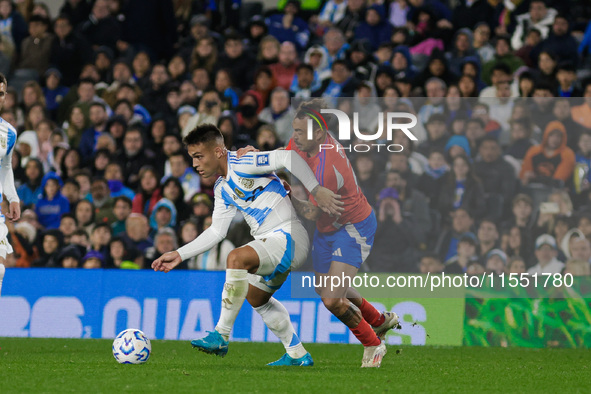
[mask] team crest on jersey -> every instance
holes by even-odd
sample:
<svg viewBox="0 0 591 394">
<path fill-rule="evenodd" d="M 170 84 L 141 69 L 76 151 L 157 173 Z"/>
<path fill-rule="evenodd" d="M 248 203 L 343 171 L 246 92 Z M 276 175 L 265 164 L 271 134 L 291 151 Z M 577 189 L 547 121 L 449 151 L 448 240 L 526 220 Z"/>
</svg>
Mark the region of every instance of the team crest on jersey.
<svg viewBox="0 0 591 394">
<path fill-rule="evenodd" d="M 249 178 L 242 178 L 241 177 L 240 182 L 246 189 L 251 189 L 254 185 L 254 180 Z"/>
<path fill-rule="evenodd" d="M 7 147 L 7 138 L 3 135 L 1 136 L 0 137 L 0 146 L 3 148 L 1 149 L 6 149 Z"/>
<path fill-rule="evenodd" d="M 259 166 L 268 166 L 269 164 L 269 156 L 268 154 L 264 154 L 262 155 L 258 155 L 256 165 Z"/>
<path fill-rule="evenodd" d="M 240 198 L 244 198 L 245 196 L 245 195 L 240 189 L 236 188 L 235 187 L 234 191 Z"/>
</svg>

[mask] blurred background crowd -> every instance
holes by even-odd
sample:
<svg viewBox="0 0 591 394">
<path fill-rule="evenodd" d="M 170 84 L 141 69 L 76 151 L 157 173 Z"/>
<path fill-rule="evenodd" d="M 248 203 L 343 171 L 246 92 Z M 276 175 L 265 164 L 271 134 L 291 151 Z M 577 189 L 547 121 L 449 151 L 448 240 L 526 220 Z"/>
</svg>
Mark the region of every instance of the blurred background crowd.
<svg viewBox="0 0 591 394">
<path fill-rule="evenodd" d="M 148 269 L 152 260 L 194 239 L 211 224 L 214 179 L 202 179 L 194 172 L 181 140 L 196 124 L 218 124 L 230 150 L 250 145 L 266 151 L 286 145 L 290 137 L 294 110 L 292 100 L 322 97 L 345 112 L 358 112 L 360 129 L 375 135 L 382 112 L 414 112 L 419 120 L 416 143 L 396 132 L 391 142 L 404 146 L 402 153 L 350 153 L 350 158 L 362 190 L 375 210 L 379 224 L 373 251 L 364 269 L 374 272 L 565 272 L 589 276 L 591 256 L 591 70 L 591 3 L 584 0 L 280 0 L 272 10 L 259 2 L 235 0 L 67 0 L 55 16 L 42 1 L 0 0 L 0 71 L 8 77 L 8 90 L 1 116 L 19 131 L 12 164 L 23 211 L 21 221 L 9 224 L 9 240 L 14 249 L 6 266 Z M 223 270 L 228 252 L 250 240 L 248 225 L 237 217 L 227 238 L 207 253 L 182 263 L 185 269 Z M 301 186 L 293 184 L 293 194 L 307 198 Z"/>
</svg>

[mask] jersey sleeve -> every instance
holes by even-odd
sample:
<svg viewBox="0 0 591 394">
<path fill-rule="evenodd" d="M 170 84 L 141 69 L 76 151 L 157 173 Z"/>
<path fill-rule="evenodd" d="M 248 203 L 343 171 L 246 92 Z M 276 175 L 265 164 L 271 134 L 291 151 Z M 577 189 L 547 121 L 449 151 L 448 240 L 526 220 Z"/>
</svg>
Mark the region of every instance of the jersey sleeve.
<svg viewBox="0 0 591 394">
<path fill-rule="evenodd" d="M 212 216 L 212 225 L 191 242 L 177 250 L 182 259 L 185 260 L 203 253 L 209 250 L 223 240 L 226 236 L 231 223 L 236 213 L 236 207 L 225 201 L 222 195 L 222 185 L 218 183 L 215 188 L 215 204 Z"/>
<path fill-rule="evenodd" d="M 243 173 L 251 175 L 264 174 L 268 174 L 279 170 L 286 169 L 300 181 L 306 188 L 310 192 L 320 184 L 306 162 L 297 153 L 292 150 L 274 150 L 276 151 L 250 153 L 238 159 L 234 156 L 230 156 L 230 164 L 235 172 L 239 175 Z"/>
</svg>

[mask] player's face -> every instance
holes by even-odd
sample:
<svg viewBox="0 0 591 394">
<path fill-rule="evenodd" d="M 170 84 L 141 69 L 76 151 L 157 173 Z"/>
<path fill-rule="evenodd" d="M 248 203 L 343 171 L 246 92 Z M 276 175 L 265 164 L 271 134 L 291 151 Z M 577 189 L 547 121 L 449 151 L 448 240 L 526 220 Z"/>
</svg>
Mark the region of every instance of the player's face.
<svg viewBox="0 0 591 394">
<path fill-rule="evenodd" d="M 293 139 L 298 149 L 304 152 L 312 152 L 318 144 L 315 140 L 309 140 L 307 134 L 307 124 L 308 118 L 306 117 L 301 119 L 295 118 L 292 124 L 294 132 L 293 135 Z"/>
<path fill-rule="evenodd" d="M 188 152 L 193 161 L 193 166 L 201 177 L 206 178 L 213 176 L 219 172 L 219 160 L 222 156 L 222 149 L 217 146 L 214 148 L 205 144 L 201 143 L 188 146 Z"/>
</svg>

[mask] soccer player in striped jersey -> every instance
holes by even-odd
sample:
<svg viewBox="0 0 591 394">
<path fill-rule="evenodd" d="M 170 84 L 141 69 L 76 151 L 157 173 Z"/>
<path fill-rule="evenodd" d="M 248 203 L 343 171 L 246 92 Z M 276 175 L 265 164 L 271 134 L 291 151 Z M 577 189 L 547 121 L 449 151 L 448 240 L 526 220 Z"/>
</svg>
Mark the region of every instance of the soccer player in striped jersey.
<svg viewBox="0 0 591 394">
<path fill-rule="evenodd" d="M 251 230 L 254 241 L 232 251 L 227 258 L 226 280 L 222 294 L 222 305 L 220 318 L 214 330 L 205 337 L 191 342 L 193 346 L 207 353 L 225 356 L 228 350 L 229 336 L 239 311 L 245 299 L 252 305 L 272 332 L 281 340 L 287 352 L 281 359 L 268 365 L 286 365 L 313 366 L 313 360 L 301 343 L 292 325 L 287 309 L 271 296 L 285 281 L 291 270 L 300 266 L 306 259 L 309 249 L 308 235 L 297 217 L 286 190 L 274 171 L 285 168 L 297 177 L 315 198 L 321 208 L 332 214 L 339 214 L 341 203 L 337 195 L 320 185 L 306 163 L 293 151 L 279 151 L 249 154 L 241 158 L 226 150 L 221 132 L 213 125 L 206 124 L 197 127 L 185 137 L 184 142 L 199 174 L 204 178 L 220 175 L 214 187 L 215 203 L 212 219 L 212 225 L 193 241 L 177 250 L 165 254 L 151 264 L 154 270 L 168 272 L 184 260 L 205 252 L 225 238 L 229 227 L 237 211 L 242 213 Z"/>
<path fill-rule="evenodd" d="M 5 263 L 7 254 L 13 253 L 13 250 L 7 239 L 8 229 L 5 223 L 6 218 L 12 221 L 17 221 L 20 217 L 20 203 L 14 182 L 14 176 L 12 168 L 12 153 L 14 149 L 17 137 L 17 133 L 14 127 L 0 117 L 0 204 L 5 197 L 10 205 L 6 216 L 0 213 L 0 295 L 5 271 Z M 0 110 L 3 108 L 6 96 L 7 84 L 6 77 L 0 73 Z"/>
</svg>

